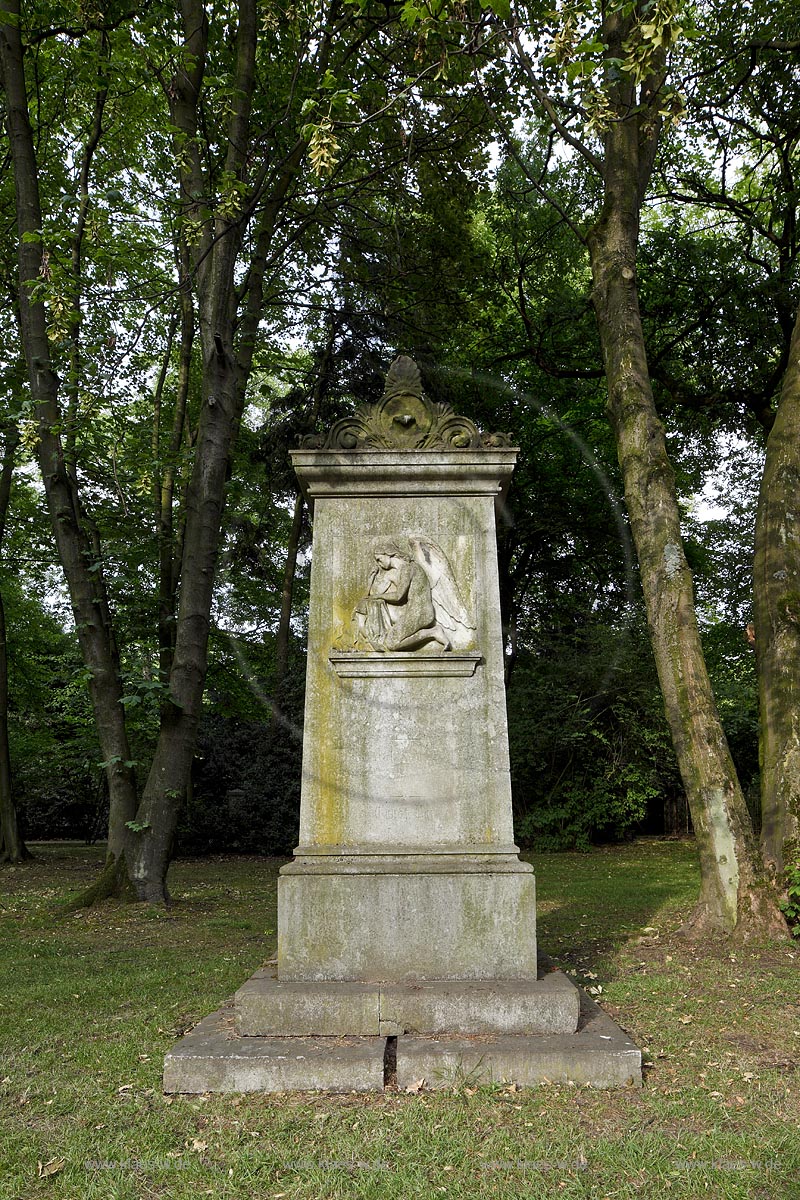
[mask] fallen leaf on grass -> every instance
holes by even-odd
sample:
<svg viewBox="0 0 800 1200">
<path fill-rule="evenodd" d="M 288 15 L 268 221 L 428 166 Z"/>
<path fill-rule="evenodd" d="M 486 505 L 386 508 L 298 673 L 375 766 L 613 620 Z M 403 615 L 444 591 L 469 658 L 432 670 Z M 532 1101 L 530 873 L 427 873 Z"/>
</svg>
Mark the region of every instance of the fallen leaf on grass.
<svg viewBox="0 0 800 1200">
<path fill-rule="evenodd" d="M 40 1160 L 37 1164 L 37 1170 L 38 1178 L 42 1179 L 54 1175 L 64 1169 L 65 1163 L 65 1159 L 54 1159 L 43 1165 Z"/>
<path fill-rule="evenodd" d="M 409 1084 L 405 1089 L 406 1093 L 414 1094 L 418 1094 L 424 1085 L 424 1078 L 422 1078 Z"/>
<path fill-rule="evenodd" d="M 207 1143 L 204 1141 L 193 1137 L 190 1144 L 187 1143 L 189 1149 L 193 1152 L 202 1153 L 207 1149 Z"/>
</svg>

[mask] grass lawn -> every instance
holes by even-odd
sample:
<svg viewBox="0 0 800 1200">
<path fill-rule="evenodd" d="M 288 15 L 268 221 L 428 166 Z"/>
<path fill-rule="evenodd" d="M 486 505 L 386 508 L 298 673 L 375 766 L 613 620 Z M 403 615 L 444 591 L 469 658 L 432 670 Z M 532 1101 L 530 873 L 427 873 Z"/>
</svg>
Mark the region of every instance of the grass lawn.
<svg viewBox="0 0 800 1200">
<path fill-rule="evenodd" d="M 78 1200 L 365 1197 L 627 1197 L 800 1198 L 798 945 L 688 944 L 675 934 L 697 895 L 698 871 L 691 843 L 643 841 L 584 854 L 536 855 L 540 948 L 587 987 L 644 1050 L 649 1063 L 642 1091 L 600 1092 L 585 1088 L 547 1086 L 526 1092 L 493 1087 L 413 1095 L 163 1097 L 161 1063 L 174 1038 L 213 1009 L 275 952 L 277 861 L 240 857 L 177 862 L 170 877 L 176 903 L 170 912 L 115 904 L 61 918 L 53 915 L 53 904 L 94 877 L 103 849 L 63 844 L 37 845 L 34 863 L 0 869 L 0 1197 Z"/>
</svg>

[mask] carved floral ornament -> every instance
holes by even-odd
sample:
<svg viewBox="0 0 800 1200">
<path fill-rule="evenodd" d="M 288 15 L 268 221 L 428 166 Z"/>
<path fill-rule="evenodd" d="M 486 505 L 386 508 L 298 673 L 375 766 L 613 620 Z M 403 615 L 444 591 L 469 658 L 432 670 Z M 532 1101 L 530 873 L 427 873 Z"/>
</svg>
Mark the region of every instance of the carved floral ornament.
<svg viewBox="0 0 800 1200">
<path fill-rule="evenodd" d="M 472 421 L 455 413 L 449 404 L 431 402 L 423 393 L 420 372 L 414 361 L 409 356 L 399 356 L 388 369 L 384 396 L 376 405 L 360 405 L 354 414 L 337 421 L 327 434 L 305 436 L 302 442 L 302 448 L 339 451 L 368 449 L 451 450 L 509 447 L 513 444 L 510 436 L 503 433 L 486 434 L 480 431 Z"/>
</svg>

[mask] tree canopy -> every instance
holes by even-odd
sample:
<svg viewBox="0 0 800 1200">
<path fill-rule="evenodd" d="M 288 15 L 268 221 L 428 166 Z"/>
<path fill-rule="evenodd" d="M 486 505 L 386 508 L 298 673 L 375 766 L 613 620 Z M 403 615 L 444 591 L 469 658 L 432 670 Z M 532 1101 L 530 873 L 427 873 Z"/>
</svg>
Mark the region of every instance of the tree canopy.
<svg viewBox="0 0 800 1200">
<path fill-rule="evenodd" d="M 0 19 L 5 144 L 0 173 L 0 206 L 7 231 L 0 260 L 8 500 L 2 548 L 9 753 L 3 812 L 17 808 L 32 836 L 48 828 L 47 807 L 78 803 L 88 830 L 108 826 L 108 866 L 96 894 L 125 887 L 140 898 L 163 901 L 173 844 L 291 850 L 297 798 L 309 523 L 285 454 L 299 436 L 378 396 L 387 365 L 398 350 L 416 357 L 428 392 L 490 428 L 506 428 L 522 450 L 499 543 L 516 815 L 522 841 L 572 846 L 645 828 L 685 829 L 687 800 L 704 868 L 698 928 L 775 927 L 775 901 L 797 861 L 800 763 L 794 744 L 799 647 L 795 599 L 796 381 L 798 111 L 794 100 L 799 21 L 793 5 L 568 0 L 562 3 L 266 3 L 79 6 L 10 0 Z M 69 771 L 30 773 L 30 739 L 54 737 Z M 724 479 L 720 516 L 710 520 L 701 497 Z"/>
</svg>

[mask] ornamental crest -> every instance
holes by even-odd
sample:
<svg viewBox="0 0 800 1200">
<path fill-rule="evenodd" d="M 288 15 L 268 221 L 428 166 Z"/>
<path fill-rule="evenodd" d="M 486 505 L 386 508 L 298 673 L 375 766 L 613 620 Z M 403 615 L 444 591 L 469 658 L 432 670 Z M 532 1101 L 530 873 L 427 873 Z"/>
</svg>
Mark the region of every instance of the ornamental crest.
<svg viewBox="0 0 800 1200">
<path fill-rule="evenodd" d="M 503 433 L 485 434 L 472 421 L 456 414 L 449 404 L 431 402 L 423 393 L 419 369 L 411 358 L 403 355 L 394 360 L 387 374 L 384 395 L 376 405 L 360 405 L 354 414 L 337 421 L 326 435 L 307 435 L 302 442 L 303 448 L 324 450 L 399 449 L 417 450 L 438 449 L 450 450 L 507 447 L 513 445 L 510 436 Z"/>
</svg>

